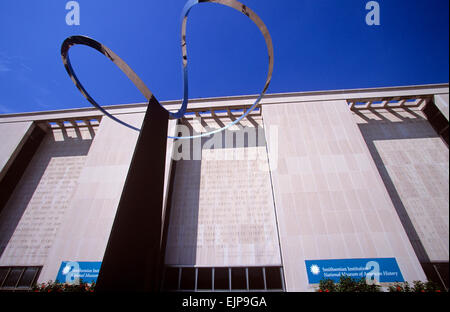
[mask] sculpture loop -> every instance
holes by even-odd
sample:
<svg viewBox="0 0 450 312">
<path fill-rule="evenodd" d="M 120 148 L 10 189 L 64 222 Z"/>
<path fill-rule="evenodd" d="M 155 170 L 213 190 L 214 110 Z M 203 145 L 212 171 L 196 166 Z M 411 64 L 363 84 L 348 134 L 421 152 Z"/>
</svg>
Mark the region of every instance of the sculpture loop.
<svg viewBox="0 0 450 312">
<path fill-rule="evenodd" d="M 188 15 L 193 6 L 200 3 L 215 3 L 227 6 L 237 10 L 251 19 L 260 30 L 265 40 L 268 53 L 269 63 L 266 81 L 263 89 L 251 107 L 235 120 L 223 127 L 212 131 L 191 136 L 177 137 L 179 136 L 168 136 L 168 138 L 177 139 L 192 139 L 207 136 L 224 130 L 239 122 L 255 109 L 267 90 L 270 83 L 273 71 L 273 47 L 271 38 L 267 28 L 260 18 L 249 8 L 243 4 L 235 0 L 189 0 L 185 5 L 182 12 L 181 42 L 183 73 L 183 98 L 181 108 L 176 112 L 168 112 L 171 119 L 178 119 L 183 117 L 186 113 L 188 102 L 188 82 L 186 32 L 186 28 Z M 95 49 L 107 57 L 126 74 L 148 101 L 155 96 L 152 93 L 144 83 L 137 75 L 122 59 L 106 46 L 86 36 L 72 36 L 65 39 L 61 48 L 61 55 L 66 70 L 74 83 L 83 95 L 90 103 L 104 114 L 115 121 L 136 131 L 141 130 L 123 121 L 109 113 L 90 96 L 77 77 L 72 67 L 68 52 L 71 47 L 78 44 L 85 45 Z"/>
</svg>

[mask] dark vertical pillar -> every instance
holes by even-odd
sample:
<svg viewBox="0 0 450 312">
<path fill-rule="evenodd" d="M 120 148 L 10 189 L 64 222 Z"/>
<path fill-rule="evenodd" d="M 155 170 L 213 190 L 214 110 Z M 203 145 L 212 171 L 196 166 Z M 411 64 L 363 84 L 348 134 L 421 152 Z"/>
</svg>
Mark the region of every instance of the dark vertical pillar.
<svg viewBox="0 0 450 312">
<path fill-rule="evenodd" d="M 168 121 L 168 112 L 160 106 L 156 99 L 152 97 L 149 102 L 123 190 L 97 281 L 96 291 L 158 291 L 159 280 L 160 244 L 161 239 L 164 177 Z"/>
</svg>

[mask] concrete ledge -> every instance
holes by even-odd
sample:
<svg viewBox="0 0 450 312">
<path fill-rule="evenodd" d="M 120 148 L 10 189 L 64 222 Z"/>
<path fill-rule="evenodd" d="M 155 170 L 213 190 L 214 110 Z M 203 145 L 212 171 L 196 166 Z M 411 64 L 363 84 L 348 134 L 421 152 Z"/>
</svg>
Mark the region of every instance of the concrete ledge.
<svg viewBox="0 0 450 312">
<path fill-rule="evenodd" d="M 266 105 L 321 101 L 348 100 L 392 97 L 445 95 L 449 93 L 449 83 L 437 84 L 413 86 L 408 86 L 377 88 L 342 90 L 319 91 L 305 92 L 282 93 L 266 94 L 262 100 L 260 105 Z M 0 123 L 6 123 L 35 120 L 34 121 L 44 120 L 94 117 L 102 115 L 95 107 L 60 110 L 23 113 L 6 114 L 0 115 Z M 201 108 L 215 108 L 237 106 L 247 106 L 252 104 L 258 95 L 245 95 L 243 96 L 237 96 L 193 99 L 189 100 L 189 110 Z M 122 104 L 107 106 L 103 106 L 113 115 L 144 112 L 148 103 L 134 103 L 132 104 Z M 168 110 L 177 110 L 181 104 L 181 100 L 160 101 Z"/>
</svg>

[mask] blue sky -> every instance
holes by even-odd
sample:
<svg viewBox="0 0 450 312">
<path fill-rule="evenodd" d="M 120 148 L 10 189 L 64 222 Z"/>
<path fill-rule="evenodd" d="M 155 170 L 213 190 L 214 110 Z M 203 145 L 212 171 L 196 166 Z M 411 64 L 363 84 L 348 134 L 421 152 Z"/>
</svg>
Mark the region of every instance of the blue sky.
<svg viewBox="0 0 450 312">
<path fill-rule="evenodd" d="M 381 26 L 368 26 L 365 22 L 367 0 L 281 0 L 277 1 L 245 0 L 243 2 L 257 13 L 267 25 L 273 40 L 275 57 L 274 72 L 268 93 L 359 88 L 444 83 L 449 82 L 449 0 L 379 0 Z M 80 26 L 68 26 L 65 21 L 66 13 L 66 0 L 0 0 L 0 113 L 9 113 L 84 107 L 91 106 L 78 91 L 66 73 L 60 57 L 60 45 L 66 37 L 79 34 L 91 37 L 105 44 L 129 64 L 160 101 L 182 98 L 180 35 L 180 16 L 185 0 L 80 0 Z M 254 24 L 243 15 L 232 9 L 214 4 L 199 4 L 190 12 L 188 24 L 189 96 L 195 98 L 249 94 L 258 94 L 264 85 L 267 68 L 267 55 L 263 38 Z M 71 49 L 71 61 L 78 76 L 90 94 L 102 105 L 133 103 L 146 101 L 142 95 L 112 63 L 96 51 L 82 46 L 76 46 Z"/>
</svg>

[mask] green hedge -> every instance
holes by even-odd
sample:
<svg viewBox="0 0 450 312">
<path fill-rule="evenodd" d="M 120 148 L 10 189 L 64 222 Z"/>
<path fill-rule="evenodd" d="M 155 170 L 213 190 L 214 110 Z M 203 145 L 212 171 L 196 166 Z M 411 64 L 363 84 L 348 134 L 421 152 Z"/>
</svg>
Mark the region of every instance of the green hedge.
<svg viewBox="0 0 450 312">
<path fill-rule="evenodd" d="M 364 278 L 359 279 L 354 279 L 348 276 L 343 275 L 337 283 L 330 279 L 320 280 L 318 292 L 381 292 L 381 287 L 375 284 L 371 285 L 367 284 Z"/>
<path fill-rule="evenodd" d="M 340 279 L 337 283 L 330 279 L 325 279 L 320 281 L 319 285 L 318 292 L 382 292 L 382 287 L 374 284 L 372 285 L 367 284 L 364 278 L 359 279 L 354 279 L 350 277 L 346 276 L 341 276 Z M 436 283 L 428 281 L 429 282 L 414 281 L 411 287 L 408 282 L 400 283 L 396 283 L 392 286 L 387 287 L 389 292 L 418 292 L 416 293 L 425 292 L 444 292 Z"/>
<path fill-rule="evenodd" d="M 393 285 L 395 286 L 390 286 L 389 289 L 390 292 L 414 292 L 418 293 L 423 292 L 440 292 L 444 291 L 435 283 L 430 281 L 425 282 L 425 283 L 421 281 L 414 281 L 412 286 L 410 286 L 408 282 L 402 283 L 397 283 Z"/>
<path fill-rule="evenodd" d="M 33 292 L 44 292 L 48 293 L 53 292 L 94 292 L 95 287 L 95 283 L 90 284 L 86 283 L 84 283 L 81 279 L 79 284 L 73 284 L 61 283 L 50 281 L 49 282 L 35 285 L 32 289 Z"/>
</svg>

